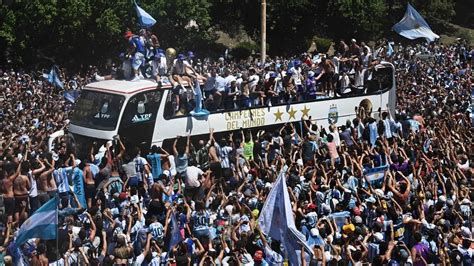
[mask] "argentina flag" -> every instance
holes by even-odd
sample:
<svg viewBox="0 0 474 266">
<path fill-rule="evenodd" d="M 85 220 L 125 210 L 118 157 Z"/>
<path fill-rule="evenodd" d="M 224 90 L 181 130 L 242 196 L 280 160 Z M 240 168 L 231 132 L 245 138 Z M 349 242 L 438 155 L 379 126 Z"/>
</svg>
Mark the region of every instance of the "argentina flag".
<svg viewBox="0 0 474 266">
<path fill-rule="evenodd" d="M 156 22 L 156 20 L 148 13 L 143 9 L 135 2 L 135 6 L 137 14 L 139 21 L 141 27 L 146 28 L 151 28 Z"/>
<path fill-rule="evenodd" d="M 17 238 L 15 240 L 16 245 L 19 246 L 25 243 L 28 239 L 35 238 L 39 238 L 45 240 L 52 239 L 56 239 L 57 235 L 58 215 L 58 199 L 59 198 L 55 197 L 46 203 L 40 208 L 28 219 L 23 223 L 19 230 Z"/>
<path fill-rule="evenodd" d="M 419 38 L 424 38 L 431 42 L 439 38 L 439 36 L 433 32 L 428 24 L 420 14 L 408 3 L 406 12 L 403 18 L 398 23 L 394 25 L 392 29 L 399 34 L 411 40 Z"/>
<path fill-rule="evenodd" d="M 371 185 L 375 187 L 381 187 L 384 181 L 385 176 L 385 172 L 388 168 L 388 165 L 383 165 L 385 166 L 382 166 L 366 169 L 366 176 Z"/>
<path fill-rule="evenodd" d="M 59 88 L 64 89 L 64 86 L 58 75 L 56 71 L 57 67 L 58 66 L 53 66 L 49 74 L 44 75 L 45 78 L 47 78 L 48 82 Z"/>
<path fill-rule="evenodd" d="M 258 222 L 262 232 L 273 239 L 281 242 L 286 251 L 288 260 L 293 265 L 301 265 L 301 252 L 305 252 L 311 256 L 313 255 L 311 248 L 307 245 L 306 240 L 304 235 L 296 229 L 290 200 L 286 183 L 286 176 L 284 172 L 281 172 L 265 202 L 258 220 Z"/>
</svg>

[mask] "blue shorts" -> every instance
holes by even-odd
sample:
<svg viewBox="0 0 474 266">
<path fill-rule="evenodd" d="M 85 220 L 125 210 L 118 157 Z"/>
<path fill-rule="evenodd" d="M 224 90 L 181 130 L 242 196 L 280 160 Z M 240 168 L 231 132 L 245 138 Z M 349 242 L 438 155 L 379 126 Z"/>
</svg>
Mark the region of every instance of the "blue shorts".
<svg viewBox="0 0 474 266">
<path fill-rule="evenodd" d="M 136 176 L 132 176 L 134 177 L 130 177 L 128 183 L 129 186 L 132 187 L 138 187 L 139 182 L 139 178 Z"/>
</svg>

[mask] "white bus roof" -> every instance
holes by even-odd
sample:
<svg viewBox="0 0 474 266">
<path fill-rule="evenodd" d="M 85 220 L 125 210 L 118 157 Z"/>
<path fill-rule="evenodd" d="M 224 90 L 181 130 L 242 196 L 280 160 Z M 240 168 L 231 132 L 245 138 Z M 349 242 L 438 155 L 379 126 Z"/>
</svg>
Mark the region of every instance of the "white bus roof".
<svg viewBox="0 0 474 266">
<path fill-rule="evenodd" d="M 157 87 L 157 83 L 153 81 L 149 80 L 132 81 L 120 80 L 107 80 L 101 81 L 91 83 L 86 85 L 85 89 L 88 89 L 101 91 L 114 93 L 125 94 L 132 94 L 143 90 L 155 88 Z"/>
<path fill-rule="evenodd" d="M 100 91 L 119 94 L 134 94 L 141 91 L 153 89 L 157 88 L 157 83 L 153 80 L 148 80 L 143 80 L 136 81 L 118 80 L 109 80 L 94 82 L 86 85 L 84 89 Z M 167 80 L 163 82 L 162 89 L 171 89 L 172 85 Z M 187 86 L 186 82 L 184 82 L 184 85 Z M 201 85 L 203 80 L 200 80 Z"/>
</svg>

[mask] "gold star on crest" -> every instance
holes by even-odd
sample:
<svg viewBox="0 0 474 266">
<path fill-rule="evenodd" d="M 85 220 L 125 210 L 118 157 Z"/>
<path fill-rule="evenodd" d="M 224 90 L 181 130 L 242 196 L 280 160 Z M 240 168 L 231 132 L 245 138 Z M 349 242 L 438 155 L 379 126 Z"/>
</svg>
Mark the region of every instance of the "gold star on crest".
<svg viewBox="0 0 474 266">
<path fill-rule="evenodd" d="M 303 106 L 305 107 L 301 110 L 300 110 L 302 113 L 302 117 L 309 117 L 309 113 L 310 109 L 306 107 L 306 105 Z"/>
<path fill-rule="evenodd" d="M 282 121 L 282 115 L 285 113 L 281 112 L 280 111 L 278 108 L 276 113 L 274 113 L 275 117 L 275 122 L 279 120 Z"/>
<path fill-rule="evenodd" d="M 289 119 L 296 119 L 295 114 L 296 116 L 297 111 L 293 109 L 295 108 L 291 107 L 292 108 L 288 111 L 287 112 L 289 115 Z"/>
</svg>

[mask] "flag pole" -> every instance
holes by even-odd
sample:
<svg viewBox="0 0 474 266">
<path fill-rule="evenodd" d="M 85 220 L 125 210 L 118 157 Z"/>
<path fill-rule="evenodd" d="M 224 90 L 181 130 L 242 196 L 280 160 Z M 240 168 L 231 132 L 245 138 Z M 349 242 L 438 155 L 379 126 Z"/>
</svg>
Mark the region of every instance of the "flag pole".
<svg viewBox="0 0 474 266">
<path fill-rule="evenodd" d="M 57 258 L 56 262 L 58 262 L 60 258 L 59 249 L 59 215 L 59 211 L 58 207 L 59 203 L 59 197 L 57 193 L 55 196 L 57 200 L 56 209 L 56 254 Z"/>
<path fill-rule="evenodd" d="M 266 57 L 266 0 L 261 0 L 261 62 L 262 64 L 265 63 Z"/>
</svg>

